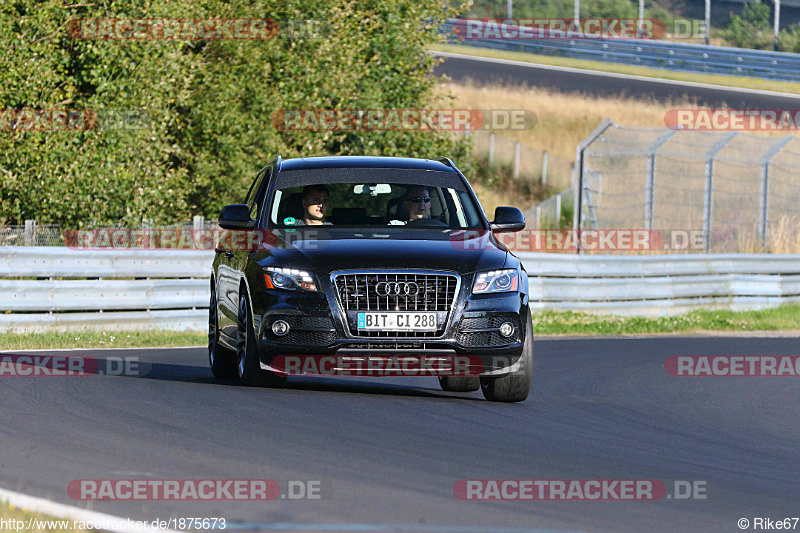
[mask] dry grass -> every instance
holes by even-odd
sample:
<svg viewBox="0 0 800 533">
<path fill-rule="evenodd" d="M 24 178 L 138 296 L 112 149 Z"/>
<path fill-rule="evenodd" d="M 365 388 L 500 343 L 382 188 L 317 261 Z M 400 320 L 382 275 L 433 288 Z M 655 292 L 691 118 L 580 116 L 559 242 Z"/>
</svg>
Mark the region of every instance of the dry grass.
<svg viewBox="0 0 800 533">
<path fill-rule="evenodd" d="M 792 216 L 783 216 L 774 224 L 767 227 L 767 235 L 766 246 L 762 246 L 756 231 L 751 232 L 739 235 L 737 244 L 739 253 L 774 253 L 781 254 L 800 253 L 800 217 Z"/>
<path fill-rule="evenodd" d="M 603 98 L 590 96 L 577 92 L 569 94 L 537 88 L 514 86 L 480 86 L 468 84 L 442 83 L 439 90 L 452 93 L 456 108 L 475 109 L 525 109 L 533 111 L 538 119 L 535 127 L 528 130 L 506 130 L 498 132 L 498 136 L 520 141 L 524 145 L 540 150 L 547 150 L 550 154 L 569 161 L 574 161 L 576 147 L 586 137 L 606 118 L 611 118 L 618 124 L 630 127 L 665 128 L 664 115 L 671 109 L 697 107 L 697 103 L 687 99 L 662 101 L 633 99 L 624 95 Z M 762 132 L 766 136 L 775 137 L 785 135 L 785 132 Z"/>
</svg>

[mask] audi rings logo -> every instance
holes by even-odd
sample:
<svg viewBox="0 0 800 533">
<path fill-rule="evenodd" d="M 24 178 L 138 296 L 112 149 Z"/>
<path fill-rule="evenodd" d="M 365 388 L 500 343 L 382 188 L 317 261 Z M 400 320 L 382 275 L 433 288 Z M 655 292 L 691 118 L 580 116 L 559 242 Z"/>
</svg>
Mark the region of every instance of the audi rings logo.
<svg viewBox="0 0 800 533">
<path fill-rule="evenodd" d="M 416 296 L 419 292 L 419 286 L 414 282 L 381 282 L 376 285 L 375 291 L 380 296 Z"/>
</svg>

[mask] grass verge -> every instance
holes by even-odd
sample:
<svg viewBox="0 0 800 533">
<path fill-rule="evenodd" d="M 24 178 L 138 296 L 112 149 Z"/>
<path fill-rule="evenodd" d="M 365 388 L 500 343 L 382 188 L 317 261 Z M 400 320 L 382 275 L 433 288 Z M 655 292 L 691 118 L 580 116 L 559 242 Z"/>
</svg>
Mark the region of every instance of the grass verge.
<svg viewBox="0 0 800 533">
<path fill-rule="evenodd" d="M 787 305 L 776 308 L 757 311 L 736 312 L 721 310 L 709 310 L 695 311 L 687 314 L 667 317 L 632 317 L 566 312 L 541 312 L 533 314 L 533 325 L 535 334 L 568 335 L 598 335 L 672 333 L 678 334 L 735 331 L 800 331 L 800 305 Z"/>
<path fill-rule="evenodd" d="M 97 331 L 31 333 L 27 334 L 7 333 L 0 334 L 0 350 L 50 349 L 69 348 L 131 348 L 185 346 L 203 346 L 207 344 L 208 340 L 206 332 L 180 332 L 160 330 L 156 331 L 119 331 L 113 332 Z"/>
<path fill-rule="evenodd" d="M 4 523 L 3 531 L 9 531 L 17 533 L 41 533 L 48 532 L 75 533 L 89 531 L 76 526 L 81 526 L 70 519 L 60 519 L 47 515 L 31 512 L 17 508 L 5 502 L 0 502 L 0 519 Z M 9 523 L 10 520 L 17 521 Z M 22 522 L 22 524 L 17 524 L 17 522 Z M 59 527 L 63 525 L 67 527 Z"/>
<path fill-rule="evenodd" d="M 500 59 L 513 60 L 539 64 L 576 68 L 580 69 L 641 76 L 678 81 L 699 83 L 758 90 L 800 94 L 800 83 L 765 80 L 753 78 L 694 73 L 685 73 L 645 67 L 553 56 L 548 56 L 517 52 L 510 52 L 469 46 L 442 44 L 429 46 L 429 50 Z"/>
</svg>

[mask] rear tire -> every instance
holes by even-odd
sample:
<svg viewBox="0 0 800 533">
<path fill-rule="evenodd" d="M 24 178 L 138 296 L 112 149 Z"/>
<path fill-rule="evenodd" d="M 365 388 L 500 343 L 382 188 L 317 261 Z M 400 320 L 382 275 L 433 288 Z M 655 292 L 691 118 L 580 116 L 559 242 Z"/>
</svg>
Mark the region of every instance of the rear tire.
<svg viewBox="0 0 800 533">
<path fill-rule="evenodd" d="M 487 400 L 498 402 L 520 402 L 526 399 L 531 389 L 533 369 L 533 359 L 534 353 L 532 319 L 528 310 L 526 325 L 525 339 L 522 354 L 520 358 L 520 368 L 516 371 L 501 377 L 480 377 L 482 393 Z"/>
<path fill-rule="evenodd" d="M 219 343 L 218 312 L 215 289 L 212 285 L 209 309 L 208 349 L 209 355 L 209 364 L 213 375 L 218 378 L 234 378 L 237 376 L 236 369 L 236 352 L 224 346 Z"/>
<path fill-rule="evenodd" d="M 238 377 L 244 385 L 251 386 L 279 387 L 285 385 L 287 378 L 279 376 L 269 371 L 261 369 L 258 350 L 255 339 L 255 335 L 251 317 L 250 307 L 246 296 L 240 297 L 237 321 L 237 361 L 236 368 Z"/>
<path fill-rule="evenodd" d="M 469 376 L 447 376 L 445 377 L 439 377 L 439 382 L 442 390 L 450 392 L 469 392 L 476 391 L 481 387 L 479 377 Z"/>
</svg>

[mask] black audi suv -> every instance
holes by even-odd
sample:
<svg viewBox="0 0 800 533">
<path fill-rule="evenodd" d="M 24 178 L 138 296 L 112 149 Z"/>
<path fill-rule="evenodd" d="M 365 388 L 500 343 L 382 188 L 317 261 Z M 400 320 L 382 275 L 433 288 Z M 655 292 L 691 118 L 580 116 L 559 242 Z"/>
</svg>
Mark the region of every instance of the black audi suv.
<svg viewBox="0 0 800 533">
<path fill-rule="evenodd" d="M 215 250 L 212 274 L 209 321 L 209 360 L 214 376 L 240 379 L 246 385 L 282 386 L 289 374 L 274 361 L 287 356 L 337 356 L 337 360 L 358 361 L 427 358 L 449 361 L 463 356 L 465 372 L 452 372 L 452 365 L 437 366 L 440 385 L 446 391 L 473 391 L 480 388 L 488 401 L 517 402 L 527 399 L 531 386 L 533 366 L 533 334 L 528 298 L 528 277 L 521 262 L 496 239 L 495 233 L 523 230 L 526 221 L 518 208 L 498 207 L 490 223 L 465 177 L 449 159 L 433 160 L 405 158 L 340 156 L 275 160 L 258 173 L 243 203 L 224 207 L 218 224 L 225 230 Z"/>
</svg>

